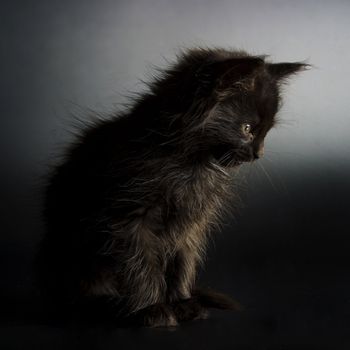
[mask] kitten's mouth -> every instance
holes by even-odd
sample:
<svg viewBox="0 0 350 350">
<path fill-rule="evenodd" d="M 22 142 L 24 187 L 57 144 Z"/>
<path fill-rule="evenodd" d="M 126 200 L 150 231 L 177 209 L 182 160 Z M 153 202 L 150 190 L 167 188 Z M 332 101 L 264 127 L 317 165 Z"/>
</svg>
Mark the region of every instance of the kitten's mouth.
<svg viewBox="0 0 350 350">
<path fill-rule="evenodd" d="M 234 167 L 239 166 L 248 161 L 244 160 L 238 160 L 233 157 L 231 158 L 222 158 L 216 159 L 219 164 L 220 165 L 226 167 Z"/>
<path fill-rule="evenodd" d="M 220 166 L 229 167 L 234 167 L 239 166 L 246 162 L 251 162 L 254 158 L 249 154 L 244 153 L 239 150 L 235 149 L 232 149 L 232 145 L 218 145 L 212 150 L 212 154 L 216 161 Z"/>
<path fill-rule="evenodd" d="M 235 150 L 220 149 L 216 149 L 213 153 L 213 155 L 217 163 L 221 166 L 227 167 L 229 168 L 239 166 L 245 163 L 251 162 L 254 159 L 249 155 L 241 154 Z"/>
</svg>

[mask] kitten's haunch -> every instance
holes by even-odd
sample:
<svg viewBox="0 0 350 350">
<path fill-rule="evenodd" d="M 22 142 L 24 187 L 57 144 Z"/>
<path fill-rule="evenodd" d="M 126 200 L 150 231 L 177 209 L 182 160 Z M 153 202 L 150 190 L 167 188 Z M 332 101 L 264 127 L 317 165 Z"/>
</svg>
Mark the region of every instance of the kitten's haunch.
<svg viewBox="0 0 350 350">
<path fill-rule="evenodd" d="M 264 138 L 274 123 L 280 100 L 278 87 L 292 74 L 307 67 L 302 63 L 267 63 L 263 56 L 251 56 L 244 52 L 219 49 L 192 49 L 181 54 L 177 62 L 149 85 L 149 91 L 141 95 L 128 112 L 97 123 L 81 131 L 81 135 L 66 152 L 65 160 L 55 168 L 49 179 L 44 212 L 47 230 L 38 258 L 39 278 L 43 291 L 55 302 L 67 308 L 89 310 L 108 310 L 116 321 L 151 326 L 173 326 L 181 321 L 207 317 L 207 308 L 238 309 L 239 305 L 227 296 L 213 291 L 196 289 L 196 271 L 204 256 L 210 228 L 218 222 L 229 202 L 234 202 L 234 172 L 244 162 L 250 162 L 262 156 Z"/>
</svg>

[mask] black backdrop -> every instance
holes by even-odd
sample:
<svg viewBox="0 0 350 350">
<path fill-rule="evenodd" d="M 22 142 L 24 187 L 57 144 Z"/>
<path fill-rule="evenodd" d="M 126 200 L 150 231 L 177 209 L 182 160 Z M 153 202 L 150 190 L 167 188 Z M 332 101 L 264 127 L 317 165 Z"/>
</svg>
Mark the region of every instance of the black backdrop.
<svg viewBox="0 0 350 350">
<path fill-rule="evenodd" d="M 52 162 L 53 156 L 69 139 L 51 101 L 44 92 L 49 89 L 54 95 L 60 82 L 44 76 L 54 77 L 53 73 L 44 69 L 47 59 L 52 60 L 50 36 L 44 29 L 52 30 L 55 11 L 73 13 L 78 23 L 74 30 L 78 32 L 80 24 L 78 7 L 67 2 L 28 2 L 2 4 L 2 22 L 4 26 L 1 98 L 2 109 L 0 134 L 1 156 L 0 190 L 1 222 L 0 270 L 1 316 L 0 343 L 3 349 L 30 348 L 40 349 L 71 348 L 140 348 L 147 347 L 194 349 L 299 349 L 303 348 L 348 349 L 350 344 L 349 328 L 350 324 L 349 229 L 350 168 L 347 161 L 347 152 L 343 151 L 335 156 L 327 154 L 316 159 L 291 153 L 271 153 L 261 164 L 243 168 L 241 196 L 244 205 L 236 214 L 234 220 L 226 221 L 221 232 L 215 232 L 204 269 L 200 275 L 200 283 L 232 294 L 244 305 L 245 311 L 233 314 L 213 311 L 211 319 L 182 325 L 176 330 L 139 330 L 119 329 L 97 325 L 91 326 L 44 320 L 45 311 L 41 305 L 32 278 L 32 263 L 36 248 L 43 230 L 40 217 L 42 180 L 46 171 L 46 164 Z M 64 21 L 54 26 L 67 30 Z M 85 13 L 92 2 L 86 2 Z"/>
</svg>

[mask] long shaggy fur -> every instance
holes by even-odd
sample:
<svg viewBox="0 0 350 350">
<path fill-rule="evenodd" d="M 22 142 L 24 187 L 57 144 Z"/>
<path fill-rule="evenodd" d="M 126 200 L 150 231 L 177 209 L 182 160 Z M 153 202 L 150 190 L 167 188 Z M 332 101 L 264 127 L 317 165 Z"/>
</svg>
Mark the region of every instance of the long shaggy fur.
<svg viewBox="0 0 350 350">
<path fill-rule="evenodd" d="M 76 141 L 66 152 L 65 160 L 57 166 L 49 179 L 46 193 L 45 216 L 47 231 L 39 255 L 39 277 L 43 290 L 56 302 L 72 307 L 76 305 L 87 310 L 90 306 L 104 304 L 118 318 L 138 324 L 152 326 L 173 326 L 181 321 L 206 317 L 208 307 L 230 309 L 239 308 L 230 298 L 216 292 L 195 289 L 196 271 L 204 256 L 210 228 L 219 222 L 230 199 L 234 201 L 234 175 L 240 164 L 257 158 L 267 132 L 272 127 L 279 103 L 279 85 L 291 74 L 306 67 L 301 63 L 274 64 L 265 62 L 264 56 L 252 56 L 247 53 L 220 49 L 193 49 L 182 53 L 175 64 L 160 74 L 149 86 L 149 91 L 141 95 L 127 112 L 96 123 L 83 131 Z M 242 125 L 251 126 L 251 131 L 244 133 Z"/>
</svg>

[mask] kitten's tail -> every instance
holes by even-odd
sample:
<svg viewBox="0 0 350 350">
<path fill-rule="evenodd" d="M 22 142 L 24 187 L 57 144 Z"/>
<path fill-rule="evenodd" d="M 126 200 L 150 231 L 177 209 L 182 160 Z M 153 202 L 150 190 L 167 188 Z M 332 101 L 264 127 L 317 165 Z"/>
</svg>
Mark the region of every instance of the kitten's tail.
<svg viewBox="0 0 350 350">
<path fill-rule="evenodd" d="M 212 290 L 208 288 L 197 288 L 193 293 L 191 297 L 197 300 L 200 305 L 207 308 L 213 308 L 217 309 L 226 310 L 243 311 L 244 307 L 237 301 L 233 299 L 229 296 L 219 292 Z"/>
</svg>

